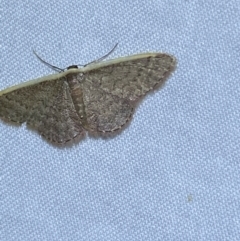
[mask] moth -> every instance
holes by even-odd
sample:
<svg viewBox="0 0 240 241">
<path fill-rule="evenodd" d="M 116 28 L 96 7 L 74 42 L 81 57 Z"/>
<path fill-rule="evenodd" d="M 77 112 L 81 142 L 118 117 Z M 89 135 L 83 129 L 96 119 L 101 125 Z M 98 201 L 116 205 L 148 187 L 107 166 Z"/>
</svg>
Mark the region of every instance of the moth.
<svg viewBox="0 0 240 241">
<path fill-rule="evenodd" d="M 28 81 L 1 91 L 0 92 L 0 118 L 7 122 L 14 122 L 18 124 L 26 123 L 30 128 L 35 130 L 42 136 L 52 143 L 57 144 L 63 144 L 73 140 L 78 137 L 83 137 L 86 133 L 95 134 L 114 133 L 121 129 L 132 117 L 137 101 L 147 93 L 163 83 L 167 76 L 174 70 L 176 63 L 175 57 L 165 53 L 143 53 L 130 56 L 122 57 L 106 61 L 102 61 L 107 55 L 80 68 L 76 65 L 72 65 L 65 69 L 61 69 L 46 62 L 35 53 L 40 60 L 51 67 L 59 71 L 59 73 Z"/>
</svg>

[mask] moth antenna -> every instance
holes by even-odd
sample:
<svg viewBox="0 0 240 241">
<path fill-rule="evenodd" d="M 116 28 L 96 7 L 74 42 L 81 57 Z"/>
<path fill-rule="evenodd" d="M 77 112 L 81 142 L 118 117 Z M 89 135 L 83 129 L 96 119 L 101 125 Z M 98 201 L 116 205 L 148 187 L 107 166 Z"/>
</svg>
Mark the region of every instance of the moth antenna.
<svg viewBox="0 0 240 241">
<path fill-rule="evenodd" d="M 114 47 L 106 54 L 98 59 L 90 62 L 84 65 L 84 67 L 91 64 L 99 62 L 103 60 L 113 53 L 116 48 L 118 45 L 118 43 L 116 43 Z"/>
<path fill-rule="evenodd" d="M 41 62 L 49 67 L 55 71 L 59 72 L 63 72 L 65 70 L 63 69 L 62 69 L 49 63 L 44 60 L 38 55 L 34 49 L 32 50 L 34 54 Z"/>
</svg>

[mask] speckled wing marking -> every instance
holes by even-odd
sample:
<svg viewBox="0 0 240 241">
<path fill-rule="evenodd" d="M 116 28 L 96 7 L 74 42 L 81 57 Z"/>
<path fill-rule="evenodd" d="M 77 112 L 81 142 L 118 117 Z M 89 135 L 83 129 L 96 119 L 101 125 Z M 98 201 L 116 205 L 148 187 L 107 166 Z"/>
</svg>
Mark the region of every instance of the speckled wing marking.
<svg viewBox="0 0 240 241">
<path fill-rule="evenodd" d="M 85 105 L 85 109 L 87 122 L 87 126 L 84 127 L 91 132 L 103 132 L 101 133 L 109 132 L 113 132 L 122 128 L 130 119 L 132 115 L 134 109 L 132 103 L 126 99 L 118 97 L 118 96 L 103 90 L 103 89 L 97 87 L 95 84 L 90 86 L 87 85 L 83 85 L 83 100 Z"/>
<path fill-rule="evenodd" d="M 162 53 L 157 54 L 148 56 L 147 54 L 143 58 L 128 60 L 97 69 L 90 71 L 86 73 L 86 78 L 91 84 L 95 84 L 97 82 L 100 87 L 105 91 L 121 98 L 127 99 L 133 101 L 144 95 L 149 91 L 153 89 L 158 85 L 162 83 L 164 80 L 174 68 L 176 63 L 175 58 L 170 55 Z"/>
<path fill-rule="evenodd" d="M 146 53 L 87 65 L 85 67 L 78 69 L 74 66 L 69 67 L 67 71 L 23 83 L 6 89 L 0 92 L 0 117 L 6 121 L 12 121 L 20 124 L 26 122 L 28 126 L 36 130 L 44 137 L 53 143 L 65 143 L 79 136 L 84 134 L 85 130 L 90 132 L 97 133 L 114 132 L 122 128 L 130 119 L 133 113 L 136 101 L 141 97 L 154 88 L 162 83 L 175 67 L 175 57 L 162 53 Z"/>
<path fill-rule="evenodd" d="M 64 78 L 59 79 L 54 79 L 36 84 L 17 89 L 2 95 L 0 95 L 0 117 L 6 121 L 12 121 L 21 124 L 25 122 L 32 128 L 35 129 L 43 136 L 51 142 L 56 143 L 64 143 L 82 134 L 83 134 L 83 129 L 79 118 L 74 108 L 66 83 L 64 82 Z"/>
<path fill-rule="evenodd" d="M 160 85 L 167 76 L 173 69 L 175 66 L 175 58 L 166 54 L 157 54 L 153 56 L 146 56 L 143 58 L 126 60 L 122 62 L 118 62 L 99 68 L 91 70 L 85 73 L 85 80 L 82 84 L 83 93 L 88 125 L 86 128 L 88 131 L 107 132 L 112 132 L 121 129 L 130 119 L 134 110 L 134 102 L 158 85 Z"/>
</svg>

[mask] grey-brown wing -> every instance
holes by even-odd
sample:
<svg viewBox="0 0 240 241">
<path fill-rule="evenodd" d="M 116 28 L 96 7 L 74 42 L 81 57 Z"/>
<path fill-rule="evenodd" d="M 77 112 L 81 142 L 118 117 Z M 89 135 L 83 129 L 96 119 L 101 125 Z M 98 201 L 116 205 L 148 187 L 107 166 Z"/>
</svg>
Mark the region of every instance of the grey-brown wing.
<svg viewBox="0 0 240 241">
<path fill-rule="evenodd" d="M 134 109 L 133 101 L 144 95 L 158 85 L 162 83 L 167 76 L 175 67 L 175 58 L 166 54 L 145 54 L 138 57 L 122 59 L 124 61 L 113 61 L 113 63 L 109 62 L 108 65 L 99 67 L 84 73 L 85 79 L 82 85 L 83 93 L 83 98 L 86 112 L 87 126 L 84 127 L 91 132 L 112 132 L 118 130 L 126 124 L 130 119 L 133 113 Z"/>
<path fill-rule="evenodd" d="M 170 55 L 163 53 L 157 53 L 155 54 L 151 54 L 139 55 L 139 58 L 127 58 L 121 62 L 115 62 L 106 66 L 100 68 L 94 69 L 86 73 L 86 77 L 88 81 L 94 84 L 98 83 L 99 87 L 106 92 L 119 97 L 133 101 L 146 94 L 146 93 L 162 83 L 175 67 L 176 61 L 174 57 Z"/>
<path fill-rule="evenodd" d="M 51 98 L 54 99 L 54 93 L 60 88 L 62 84 L 62 80 L 50 80 L 52 81 L 41 82 L 37 84 L 33 85 L 26 86 L 21 88 L 17 88 L 11 91 L 5 93 L 0 96 L 0 117 L 7 121 L 15 122 L 19 124 L 27 122 L 30 117 L 35 115 L 36 107 L 39 106 L 39 111 L 43 112 L 46 104 Z"/>
<path fill-rule="evenodd" d="M 0 96 L 0 117 L 5 120 L 15 122 L 20 124 L 25 122 L 32 128 L 37 130 L 40 134 L 53 143 L 64 143 L 83 133 L 83 130 L 78 116 L 76 113 L 69 94 L 66 84 L 64 83 L 64 79 L 53 80 L 47 81 L 13 90 Z"/>
<path fill-rule="evenodd" d="M 94 85 L 88 86 L 84 84 L 83 91 L 83 99 L 85 107 L 86 119 L 86 123 L 87 123 L 84 127 L 90 132 L 101 132 L 103 133 L 116 131 L 122 128 L 131 118 L 133 111 L 133 106 L 131 102 L 125 99 L 119 97 L 103 90 Z"/>
</svg>

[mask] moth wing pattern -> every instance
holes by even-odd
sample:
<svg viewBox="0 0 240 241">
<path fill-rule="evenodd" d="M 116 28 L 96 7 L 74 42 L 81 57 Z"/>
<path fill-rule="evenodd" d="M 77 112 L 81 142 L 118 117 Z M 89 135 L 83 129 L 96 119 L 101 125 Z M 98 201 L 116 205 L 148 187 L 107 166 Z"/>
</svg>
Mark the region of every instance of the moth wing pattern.
<svg viewBox="0 0 240 241">
<path fill-rule="evenodd" d="M 95 133 L 93 132 L 98 132 L 103 133 L 112 132 L 116 131 L 120 129 L 131 119 L 134 109 L 132 103 L 129 101 L 107 92 L 102 89 L 90 84 L 91 86 L 83 85 L 83 96 L 85 108 L 87 123 L 86 129 L 90 132 Z"/>
<path fill-rule="evenodd" d="M 9 91 L 0 95 L 0 115 L 4 120 L 14 122 L 18 124 L 21 124 L 27 121 L 30 117 L 34 115 L 37 107 L 39 106 L 40 110 L 44 107 L 44 103 L 50 98 L 52 94 L 52 90 L 57 89 L 59 84 L 57 80 L 51 80 L 47 83 L 41 83 L 24 87 L 22 88 L 17 88 L 11 91 Z"/>
<path fill-rule="evenodd" d="M 83 86 L 85 99 L 85 107 L 87 116 L 87 120 L 89 124 L 88 131 L 113 132 L 122 128 L 130 119 L 134 111 L 134 106 L 133 102 L 137 100 L 158 85 L 162 83 L 167 76 L 175 67 L 175 58 L 166 54 L 156 54 L 156 56 L 149 56 L 132 60 L 128 60 L 114 64 L 110 64 L 104 67 L 98 68 L 85 73 L 84 72 L 86 80 Z"/>
<path fill-rule="evenodd" d="M 148 92 L 153 89 L 157 86 L 162 84 L 166 78 L 174 69 L 176 64 L 176 60 L 173 56 L 163 53 L 158 53 L 154 54 L 146 54 L 141 57 L 133 59 L 129 58 L 130 59 L 121 62 L 96 69 L 94 69 L 86 73 L 86 78 L 95 85 L 98 81 L 100 87 L 106 92 L 119 97 L 133 101 L 137 100 Z"/>
<path fill-rule="evenodd" d="M 45 138 L 49 141 L 56 144 L 63 144 L 85 134 L 85 130 L 91 133 L 101 133 L 114 132 L 121 129 L 131 119 L 135 106 L 135 102 L 147 93 L 163 83 L 166 78 L 175 68 L 176 61 L 173 56 L 163 53 L 145 53 L 87 65 L 82 68 L 78 69 L 75 65 L 63 72 L 33 80 L 14 86 L 0 92 L 0 118 L 8 122 L 14 122 L 20 124 L 25 122 L 30 127 L 36 130 Z"/>
<path fill-rule="evenodd" d="M 7 122 L 14 122 L 20 124 L 26 122 L 29 127 L 36 130 L 44 137 L 51 142 L 56 143 L 64 143 L 84 133 L 79 118 L 75 111 L 66 85 L 63 79 L 52 79 L 52 80 L 39 83 L 21 88 L 18 88 L 5 94 L 0 95 L 0 117 Z"/>
</svg>

